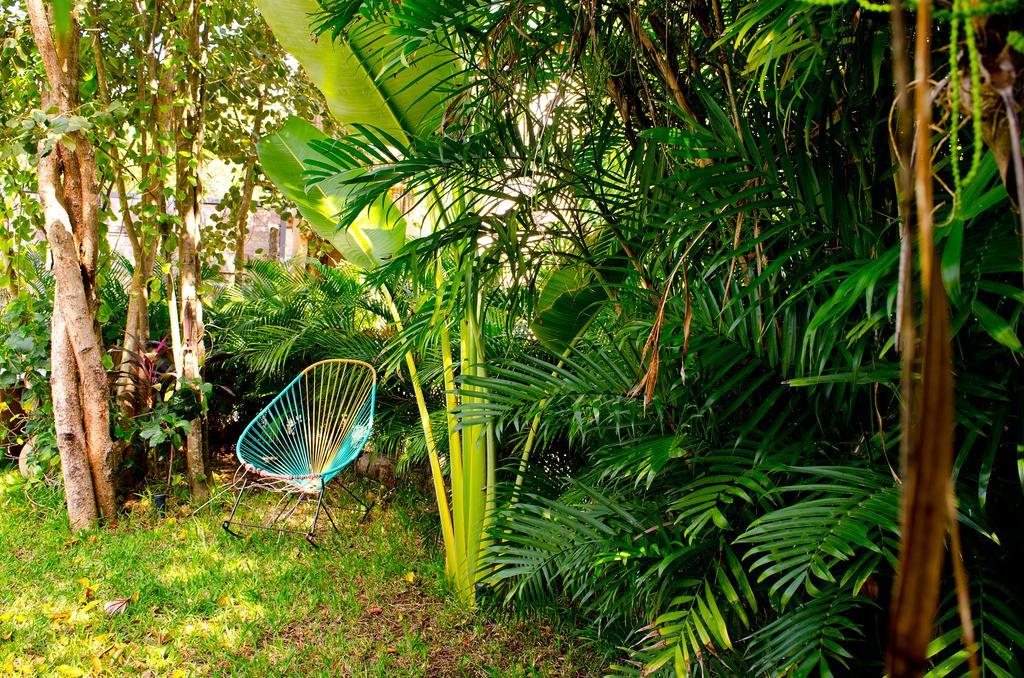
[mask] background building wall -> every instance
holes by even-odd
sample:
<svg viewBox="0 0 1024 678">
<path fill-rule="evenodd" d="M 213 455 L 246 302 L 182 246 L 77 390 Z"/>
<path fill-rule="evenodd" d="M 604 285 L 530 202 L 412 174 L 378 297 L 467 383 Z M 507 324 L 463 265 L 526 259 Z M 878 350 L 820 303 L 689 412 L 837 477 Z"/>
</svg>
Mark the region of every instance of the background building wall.
<svg viewBox="0 0 1024 678">
<path fill-rule="evenodd" d="M 247 260 L 256 258 L 285 260 L 296 256 L 304 246 L 298 227 L 298 222 L 294 221 L 290 224 L 275 211 L 259 207 L 250 214 L 248 220 L 249 224 L 245 247 Z M 118 252 L 131 260 L 133 259 L 131 244 L 121 222 L 119 200 L 111 195 L 111 211 L 115 215 L 107 222 L 107 239 L 112 250 Z M 215 202 L 204 202 L 202 209 L 203 224 L 209 224 L 219 209 L 219 204 Z M 229 244 L 221 254 L 225 263 L 225 272 L 233 272 L 234 260 L 233 244 Z M 281 234 L 282 228 L 284 232 L 282 239 Z"/>
</svg>

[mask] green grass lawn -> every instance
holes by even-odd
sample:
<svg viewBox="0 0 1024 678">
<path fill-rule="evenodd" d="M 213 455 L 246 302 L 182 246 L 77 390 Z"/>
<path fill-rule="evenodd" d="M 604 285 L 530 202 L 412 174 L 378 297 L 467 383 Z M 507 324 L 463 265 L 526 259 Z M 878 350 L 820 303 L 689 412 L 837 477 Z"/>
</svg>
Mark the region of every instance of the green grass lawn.
<svg viewBox="0 0 1024 678">
<path fill-rule="evenodd" d="M 115 527 L 71 536 L 58 491 L 39 488 L 0 496 L 0 674 L 189 676 L 194 675 L 599 675 L 607 657 L 605 646 L 548 617 L 512 617 L 488 609 L 471 614 L 448 596 L 439 554 L 429 533 L 430 519 L 411 494 L 399 494 L 388 506 L 375 508 L 367 524 L 359 525 L 353 513 L 342 516 L 341 533 L 323 532 L 320 549 L 313 549 L 300 537 L 261 532 L 235 540 L 219 527 L 229 507 L 226 493 L 192 517 L 185 503 L 171 504 L 170 516 L 158 521 L 148 500 L 137 501 Z M 103 605 L 116 598 L 130 598 L 124 613 L 109 615 Z M 264 494 L 257 502 L 272 505 L 274 496 Z"/>
</svg>

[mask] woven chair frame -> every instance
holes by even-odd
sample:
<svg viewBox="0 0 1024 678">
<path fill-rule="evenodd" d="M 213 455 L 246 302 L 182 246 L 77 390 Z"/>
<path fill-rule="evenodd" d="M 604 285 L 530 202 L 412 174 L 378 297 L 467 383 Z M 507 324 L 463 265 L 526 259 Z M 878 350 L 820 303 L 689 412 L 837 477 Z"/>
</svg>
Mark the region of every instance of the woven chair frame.
<svg viewBox="0 0 1024 678">
<path fill-rule="evenodd" d="M 303 534 L 314 546 L 313 536 L 320 513 L 325 511 L 333 527 L 337 526 L 324 499 L 326 485 L 357 458 L 372 431 L 376 390 L 376 371 L 370 364 L 357 360 L 336 359 L 317 362 L 303 370 L 247 425 L 237 443 L 236 452 L 241 465 L 235 481 L 239 491 L 230 516 L 222 525 L 232 535 L 231 525 Z M 287 512 L 283 509 L 267 524 L 246 523 L 235 520 L 235 514 L 246 490 L 257 488 L 296 495 L 294 504 Z M 276 526 L 280 519 L 291 515 L 301 502 L 315 498 L 317 502 L 312 523 L 306 532 Z M 341 484 L 341 488 L 364 508 L 364 521 L 371 508 Z M 283 499 L 277 507 L 289 504 Z"/>
</svg>

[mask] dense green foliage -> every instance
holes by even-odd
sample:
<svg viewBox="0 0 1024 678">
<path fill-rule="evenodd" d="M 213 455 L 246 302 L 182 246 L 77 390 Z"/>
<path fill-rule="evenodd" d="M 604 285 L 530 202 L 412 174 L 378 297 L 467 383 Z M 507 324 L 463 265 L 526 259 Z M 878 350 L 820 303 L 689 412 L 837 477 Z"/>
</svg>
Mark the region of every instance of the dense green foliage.
<svg viewBox="0 0 1024 678">
<path fill-rule="evenodd" d="M 898 545 L 899 351 L 895 348 L 899 230 L 887 101 L 891 99 L 888 16 L 856 6 L 777 2 L 578 5 L 572 4 L 345 1 L 326 3 L 319 28 L 337 38 L 383 24 L 394 36 L 391 65 L 419 50 L 446 54 L 454 74 L 436 86 L 448 99 L 443 127 L 404 140 L 370 127 L 312 147 L 325 158 L 307 163 L 311 187 L 343 180 L 351 191 L 341 225 L 389 191 L 406 191 L 446 217 L 444 228 L 407 246 L 374 279 L 428 285 L 431 259 L 476 248 L 475 275 L 503 281 L 486 300 L 510 318 L 529 321 L 549 357 L 487 358 L 487 376 L 462 376 L 460 389 L 489 395 L 459 408 L 462 426 L 490 422 L 512 464 L 482 574 L 506 599 L 537 602 L 568 598 L 616 635 L 648 669 L 743 674 L 878 672 L 885 642 L 885 614 Z M 997 112 L 977 112 L 973 131 L 960 128 L 955 150 L 977 166 L 956 174 L 940 149 L 937 179 L 957 190 L 940 198 L 936 217 L 944 283 L 950 295 L 957 394 L 957 493 L 983 667 L 994 676 L 1021 673 L 1022 619 L 1005 601 L 1021 599 L 1012 564 L 1023 546 L 1012 521 L 1023 506 L 1019 472 L 1021 267 L 1016 218 L 1005 183 L 1006 151 L 985 151 L 982 137 Z M 944 603 L 940 636 L 931 649 L 935 674 L 961 671 L 964 660 L 952 597 Z M 453 313 L 405 331 L 408 342 L 424 346 Z M 525 483 L 511 484 L 517 455 L 524 458 Z"/>
</svg>

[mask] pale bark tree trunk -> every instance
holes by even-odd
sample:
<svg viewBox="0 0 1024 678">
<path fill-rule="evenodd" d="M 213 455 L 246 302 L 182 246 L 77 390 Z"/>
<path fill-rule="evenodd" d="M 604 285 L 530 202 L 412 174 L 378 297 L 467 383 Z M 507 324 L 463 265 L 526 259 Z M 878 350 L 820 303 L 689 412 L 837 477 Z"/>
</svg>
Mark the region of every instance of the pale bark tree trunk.
<svg viewBox="0 0 1024 678">
<path fill-rule="evenodd" d="M 95 304 L 90 303 L 84 278 L 88 275 L 95 286 L 95 269 L 88 273 L 75 242 L 84 240 L 73 226 L 68 212 L 62 205 L 59 180 L 61 160 L 56 150 L 39 163 L 39 194 L 44 207 L 46 230 L 56 280 L 54 314 L 59 314 L 65 337 L 53 335 L 52 344 L 59 347 L 61 340 L 69 340 L 77 367 L 77 383 L 59 380 L 54 389 L 54 398 L 63 397 L 62 389 L 80 391 L 80 411 L 69 410 L 69 415 L 78 417 L 82 422 L 96 501 L 102 516 L 110 521 L 114 518 L 116 505 L 113 478 L 115 462 L 109 426 L 109 389 L 95 318 Z M 78 447 L 69 443 L 69 454 L 76 455 Z M 77 144 L 88 143 L 82 138 Z"/>
<path fill-rule="evenodd" d="M 51 370 L 50 376 L 57 443 L 60 456 L 69 520 L 72 530 L 77 531 L 91 527 L 99 519 L 99 515 L 87 450 L 79 388 L 78 370 L 59 308 L 59 288 L 55 294 L 55 304 L 52 323 Z"/>
<path fill-rule="evenodd" d="M 182 340 L 178 298 L 178 284 L 174 274 L 173 267 L 169 266 L 165 278 L 165 286 L 168 295 L 167 304 L 169 320 L 172 358 L 176 379 L 180 381 L 184 372 L 184 349 Z"/>
<path fill-rule="evenodd" d="M 38 167 L 38 191 L 44 213 L 45 229 L 56 282 L 52 347 L 55 368 L 52 379 L 54 401 L 60 403 L 58 446 L 70 485 L 65 490 L 73 529 L 85 527 L 97 513 L 107 520 L 115 519 L 116 503 L 113 478 L 116 461 L 110 434 L 109 411 L 109 389 L 96 316 L 96 269 L 99 244 L 96 168 L 90 143 L 83 134 L 68 135 L 73 144 L 58 143 L 50 153 L 40 159 Z M 52 23 L 43 0 L 26 0 L 33 33 L 46 72 L 48 87 L 44 95 L 44 106 L 55 110 L 57 115 L 70 115 L 76 111 L 79 79 L 78 50 L 79 30 L 74 12 L 68 35 L 55 37 L 50 28 Z M 86 465 L 91 473 L 92 506 L 81 469 Z"/>
<path fill-rule="evenodd" d="M 85 428 L 82 416 L 82 400 L 79 396 L 78 367 L 75 363 L 75 353 L 58 310 L 54 306 L 52 325 L 52 345 L 50 349 L 50 387 L 53 393 L 53 418 L 66 498 L 68 506 L 68 517 L 73 532 L 88 528 L 99 519 L 99 509 L 96 503 L 96 494 L 92 488 L 92 473 L 85 441 Z"/>
<path fill-rule="evenodd" d="M 202 308 L 198 295 L 198 286 L 200 282 L 198 249 L 200 242 L 200 203 L 196 195 L 183 215 L 183 230 L 180 247 L 181 314 L 183 351 L 182 356 L 182 377 L 187 383 L 187 387 L 197 387 L 201 379 L 201 368 L 205 353 Z M 191 420 L 187 436 L 186 455 L 190 491 L 194 499 L 204 500 L 210 495 L 204 463 L 202 433 L 202 419 L 198 417 Z"/>
<path fill-rule="evenodd" d="M 201 369 L 205 355 L 203 313 L 199 294 L 201 262 L 199 255 L 201 244 L 201 199 L 202 191 L 200 173 L 204 131 L 204 86 L 201 73 L 202 41 L 207 28 L 199 29 L 203 14 L 200 0 L 191 0 L 187 4 L 183 38 L 187 46 L 186 71 L 181 99 L 184 104 L 177 136 L 177 166 L 178 212 L 182 223 L 179 238 L 179 264 L 181 343 L 181 376 L 186 388 L 198 388 L 201 382 Z M 203 454 L 202 417 L 197 417 L 190 421 L 185 450 L 190 491 L 194 500 L 203 501 L 209 497 L 210 492 Z"/>
</svg>

